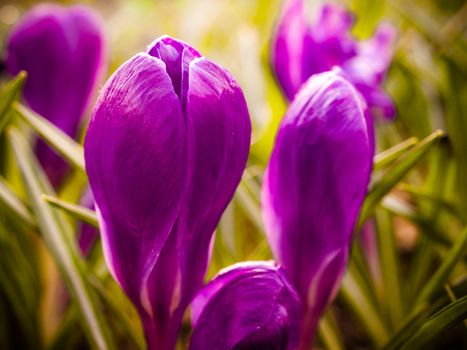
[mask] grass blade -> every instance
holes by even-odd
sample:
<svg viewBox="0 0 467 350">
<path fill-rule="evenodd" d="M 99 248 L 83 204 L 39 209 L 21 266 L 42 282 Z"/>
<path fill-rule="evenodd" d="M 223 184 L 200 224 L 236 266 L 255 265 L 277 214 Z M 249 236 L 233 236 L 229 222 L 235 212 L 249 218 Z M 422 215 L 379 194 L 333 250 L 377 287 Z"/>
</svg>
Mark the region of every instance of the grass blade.
<svg viewBox="0 0 467 350">
<path fill-rule="evenodd" d="M 28 209 L 23 203 L 9 187 L 6 183 L 4 179 L 0 176 L 0 203 L 12 213 L 16 218 L 20 222 L 24 223 L 30 227 L 35 227 L 35 221 L 33 217 Z"/>
<path fill-rule="evenodd" d="M 401 293 L 399 266 L 399 260 L 391 217 L 385 209 L 376 211 L 378 242 L 382 277 L 384 286 L 383 291 L 383 295 L 384 305 L 381 305 L 386 308 L 391 320 L 391 323 L 394 328 L 401 323 L 404 313 L 404 308 L 402 303 L 403 299 Z"/>
<path fill-rule="evenodd" d="M 15 78 L 9 82 L 1 89 L 0 94 L 0 135 L 6 126 L 9 122 L 9 116 L 12 116 L 9 112 L 11 107 L 13 103 L 21 93 L 27 74 L 22 70 Z"/>
<path fill-rule="evenodd" d="M 402 159 L 384 173 L 372 186 L 365 200 L 360 217 L 360 227 L 373 212 L 376 206 L 384 196 L 390 192 L 418 163 L 426 155 L 433 145 L 437 143 L 445 134 L 441 131 L 437 131 L 432 134 L 420 142 L 408 152 L 406 154 Z"/>
<path fill-rule="evenodd" d="M 467 245 L 467 227 L 461 233 L 450 250 L 448 252 L 444 258 L 442 263 L 433 276 L 429 280 L 422 290 L 422 291 L 416 301 L 416 308 L 422 307 L 424 303 L 426 303 L 435 292 L 442 288 L 457 262 L 461 259 L 464 249 Z"/>
<path fill-rule="evenodd" d="M 44 189 L 37 174 L 39 170 L 31 152 L 21 134 L 15 129 L 11 127 L 7 131 L 7 135 L 10 142 L 23 176 L 27 191 L 31 200 L 32 207 L 37 223 L 45 241 L 59 268 L 70 293 L 76 301 L 81 315 L 81 323 L 93 347 L 97 349 L 111 349 L 115 348 L 110 341 L 109 332 L 103 319 L 102 314 L 97 305 L 96 297 L 86 281 L 86 270 L 77 250 L 76 246 L 70 244 L 71 234 L 65 231 L 48 204 L 42 200 L 41 196 Z"/>
<path fill-rule="evenodd" d="M 336 326 L 334 321 L 331 316 L 330 311 L 328 311 L 321 319 L 319 323 L 318 330 L 318 335 L 321 340 L 326 347 L 327 350 L 340 350 L 344 349 L 343 341 Z"/>
<path fill-rule="evenodd" d="M 78 205 L 61 200 L 56 197 L 45 194 L 43 194 L 42 199 L 49 203 L 54 207 L 62 210 L 73 217 L 79 220 L 89 224 L 95 227 L 98 227 L 98 222 L 96 213 L 92 210 L 79 205 Z"/>
<path fill-rule="evenodd" d="M 401 156 L 407 151 L 414 147 L 417 144 L 418 140 L 416 137 L 411 137 L 405 141 L 394 146 L 378 154 L 374 158 L 374 170 L 379 170 L 383 168 Z"/>
<path fill-rule="evenodd" d="M 443 330 L 467 318 L 467 295 L 451 303 L 447 306 L 428 319 L 413 336 L 409 340 L 405 342 L 401 348 L 401 350 L 416 350 L 425 348 L 426 344 L 431 341 Z"/>
<path fill-rule="evenodd" d="M 351 268 L 350 267 L 347 273 L 343 280 L 340 293 L 346 302 L 352 309 L 367 331 L 374 343 L 379 347 L 385 343 L 389 336 L 388 332 L 376 309 L 362 289 L 357 281 Z"/>
<path fill-rule="evenodd" d="M 13 107 L 17 115 L 29 125 L 46 143 L 66 159 L 75 167 L 83 171 L 85 167 L 84 162 L 84 157 L 83 148 L 71 138 L 51 123 L 28 108 L 16 102 Z"/>
</svg>

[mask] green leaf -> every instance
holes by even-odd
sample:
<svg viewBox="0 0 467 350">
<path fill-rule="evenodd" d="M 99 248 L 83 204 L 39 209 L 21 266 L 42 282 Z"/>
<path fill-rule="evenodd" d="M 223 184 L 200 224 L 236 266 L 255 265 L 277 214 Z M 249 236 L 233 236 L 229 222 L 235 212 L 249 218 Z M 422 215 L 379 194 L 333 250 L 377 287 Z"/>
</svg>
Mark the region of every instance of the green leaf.
<svg viewBox="0 0 467 350">
<path fill-rule="evenodd" d="M 382 201 L 381 206 L 396 215 L 406 219 L 419 226 L 423 230 L 424 234 L 429 236 L 433 240 L 442 245 L 446 247 L 449 247 L 451 243 L 442 233 L 442 232 L 431 219 L 432 218 L 427 218 L 423 215 L 415 210 L 415 208 L 404 201 L 393 195 L 389 194 Z"/>
<path fill-rule="evenodd" d="M 15 325 L 24 336 L 24 340 L 28 345 L 29 349 L 37 348 L 41 349 L 38 323 L 39 295 L 37 292 L 41 287 L 38 275 L 35 251 L 32 248 L 33 243 L 30 236 L 23 236 L 24 232 L 19 231 L 15 232 L 8 229 L 0 222 L 0 287 L 17 319 L 18 323 Z"/>
<path fill-rule="evenodd" d="M 27 76 L 26 72 L 22 71 L 13 79 L 9 82 L 1 89 L 0 94 L 0 135 L 10 120 L 11 113 L 8 113 L 10 110 L 13 103 L 19 96 L 22 90 L 25 81 Z"/>
<path fill-rule="evenodd" d="M 49 203 L 54 207 L 62 210 L 73 217 L 79 220 L 87 223 L 95 227 L 98 227 L 98 222 L 96 213 L 92 210 L 72 203 L 60 200 L 56 197 L 45 194 L 43 194 L 42 199 Z"/>
<path fill-rule="evenodd" d="M 406 152 L 412 148 L 418 143 L 418 139 L 415 137 L 411 137 L 405 141 L 394 146 L 378 154 L 374 158 L 374 170 L 379 170 L 383 168 L 401 156 Z"/>
<path fill-rule="evenodd" d="M 344 347 L 341 335 L 338 330 L 334 320 L 331 315 L 329 309 L 321 319 L 318 326 L 318 333 L 319 337 L 325 346 L 327 350 L 340 350 L 344 349 Z"/>
<path fill-rule="evenodd" d="M 397 188 L 413 196 L 419 201 L 425 201 L 430 203 L 449 213 L 459 220 L 462 224 L 467 222 L 467 215 L 465 214 L 451 202 L 445 199 L 438 196 L 415 187 L 409 184 L 403 183 Z"/>
<path fill-rule="evenodd" d="M 67 287 L 79 308 L 83 328 L 94 348 L 99 349 L 112 349 L 116 347 L 111 343 L 110 332 L 97 305 L 97 299 L 86 280 L 87 270 L 76 247 L 71 240 L 72 232 L 67 232 L 66 226 L 59 220 L 55 211 L 41 199 L 42 192 L 53 194 L 50 184 L 45 178 L 32 153 L 22 135 L 12 127 L 7 128 L 7 134 L 21 171 L 36 219 L 38 225 L 44 239 L 59 269 Z"/>
<path fill-rule="evenodd" d="M 17 221 L 21 222 L 25 224 L 30 227 L 35 227 L 35 223 L 34 219 L 29 210 L 23 203 L 9 187 L 4 179 L 0 175 L 0 203 L 12 213 L 16 217 Z"/>
<path fill-rule="evenodd" d="M 142 333 L 142 328 L 139 317 L 132 303 L 128 299 L 119 286 L 113 281 L 110 283 L 105 284 L 101 282 L 102 276 L 99 278 L 90 273 L 89 280 L 92 285 L 106 303 L 112 313 L 116 316 L 131 339 L 138 349 L 145 349 L 146 347 L 144 336 Z M 130 313 L 127 311 L 131 309 L 134 319 L 132 319 Z M 108 276 L 107 270 L 105 274 Z"/>
<path fill-rule="evenodd" d="M 378 209 L 376 213 L 378 248 L 382 278 L 384 287 L 382 290 L 382 298 L 384 302 L 382 306 L 386 308 L 391 318 L 391 324 L 395 327 L 402 321 L 404 312 L 401 291 L 399 267 L 399 260 L 391 217 L 386 210 Z"/>
<path fill-rule="evenodd" d="M 406 318 L 401 326 L 391 337 L 387 344 L 383 348 L 383 350 L 393 350 L 400 349 L 404 343 L 410 338 L 419 330 L 430 315 L 439 311 L 451 302 L 451 300 L 447 294 L 441 294 L 439 298 L 428 306 L 411 315 Z M 452 292 L 457 295 L 467 295 L 467 281 L 463 280 L 453 286 Z"/>
<path fill-rule="evenodd" d="M 444 330 L 467 318 L 467 295 L 451 303 L 447 306 L 428 319 L 409 340 L 404 343 L 401 350 L 411 350 L 424 349 L 427 343 L 431 341 Z"/>
<path fill-rule="evenodd" d="M 395 164 L 386 171 L 379 179 L 375 181 L 366 197 L 361 213 L 359 222 L 359 226 L 372 214 L 376 206 L 384 196 L 390 192 L 425 156 L 434 144 L 436 144 L 445 134 L 441 131 L 437 131 L 432 134 L 420 142 L 409 151 Z"/>
<path fill-rule="evenodd" d="M 28 108 L 16 102 L 13 107 L 17 115 L 27 123 L 46 143 L 66 159 L 75 167 L 83 171 L 85 167 L 84 160 L 83 148 L 71 138 L 51 123 Z"/>
<path fill-rule="evenodd" d="M 255 225 L 259 232 L 264 232 L 263 223 L 261 213 L 259 208 L 259 204 L 248 191 L 242 181 L 238 187 L 235 196 L 243 212 L 250 218 L 251 222 Z"/>
<path fill-rule="evenodd" d="M 360 321 L 367 331 L 373 341 L 378 347 L 384 344 L 388 338 L 389 334 L 374 305 L 361 287 L 361 283 L 359 282 L 355 273 L 350 267 L 343 280 L 340 293 L 346 302 L 352 309 Z"/>
<path fill-rule="evenodd" d="M 421 308 L 424 303 L 428 302 L 431 296 L 436 292 L 442 288 L 456 264 L 462 257 L 464 250 L 467 245 L 467 227 L 461 233 L 450 250 L 449 250 L 444 258 L 442 263 L 431 278 L 429 280 L 427 284 L 425 285 L 416 301 L 416 307 Z"/>
</svg>

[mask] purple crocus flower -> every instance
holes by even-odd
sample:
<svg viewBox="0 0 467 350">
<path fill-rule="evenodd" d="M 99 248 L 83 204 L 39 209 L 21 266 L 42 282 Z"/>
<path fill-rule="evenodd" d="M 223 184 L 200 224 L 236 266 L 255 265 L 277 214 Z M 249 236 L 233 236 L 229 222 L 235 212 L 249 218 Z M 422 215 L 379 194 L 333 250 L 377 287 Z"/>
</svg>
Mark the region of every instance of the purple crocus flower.
<svg viewBox="0 0 467 350">
<path fill-rule="evenodd" d="M 242 350 L 252 349 L 259 350 L 297 350 L 299 339 L 299 330 L 300 308 L 299 298 L 294 288 L 288 281 L 283 269 L 272 262 L 263 262 L 255 261 L 236 264 L 222 271 L 200 291 L 192 304 L 192 310 L 193 332 L 190 343 L 189 350 L 229 350 L 233 349 Z"/>
<path fill-rule="evenodd" d="M 92 9 L 82 6 L 74 6 L 67 8 L 51 4 L 35 5 L 10 32 L 6 46 L 6 68 L 10 74 L 15 75 L 23 69 L 29 74 L 24 89 L 24 98 L 33 110 L 46 118 L 71 137 L 75 137 L 81 119 L 85 111 L 101 71 L 105 54 L 103 28 L 100 18 Z M 36 154 L 53 184 L 57 185 L 63 177 L 67 169 L 66 163 L 42 141 L 37 143 Z"/>
<path fill-rule="evenodd" d="M 351 36 L 350 32 L 353 22 L 351 14 L 337 4 L 326 4 L 322 8 L 316 24 L 310 24 L 305 16 L 303 0 L 286 0 L 273 44 L 272 65 L 279 83 L 287 99 L 291 101 L 302 85 L 309 77 L 315 74 L 330 70 L 334 66 L 338 66 L 346 73 L 348 78 L 363 96 L 371 110 L 379 110 L 385 117 L 392 117 L 396 114 L 391 98 L 380 88 L 391 60 L 393 52 L 392 46 L 395 39 L 395 31 L 393 27 L 387 24 L 383 24 L 378 27 L 373 37 L 366 41 L 358 42 Z"/>
<path fill-rule="evenodd" d="M 249 115 L 242 91 L 231 75 L 226 70 L 204 57 L 197 51 L 183 42 L 165 36 L 152 43 L 146 52 L 137 54 L 122 65 L 106 83 L 95 106 L 85 140 L 85 153 L 86 167 L 98 214 L 105 257 L 111 272 L 137 308 L 142 320 L 149 349 L 173 349 L 185 309 L 202 285 L 209 258 L 211 237 L 220 217 L 236 189 L 247 161 L 251 132 Z"/>
<path fill-rule="evenodd" d="M 353 231 L 369 181 L 372 164 L 372 151 L 365 119 L 363 101 L 351 83 L 345 79 L 339 69 L 315 75 L 306 82 L 290 106 L 280 126 L 262 187 L 262 206 L 266 232 L 274 255 L 279 263 L 285 267 L 288 277 L 299 293 L 302 302 L 301 331 L 301 349 L 307 349 L 311 342 L 320 315 L 335 294 L 346 265 Z"/>
</svg>

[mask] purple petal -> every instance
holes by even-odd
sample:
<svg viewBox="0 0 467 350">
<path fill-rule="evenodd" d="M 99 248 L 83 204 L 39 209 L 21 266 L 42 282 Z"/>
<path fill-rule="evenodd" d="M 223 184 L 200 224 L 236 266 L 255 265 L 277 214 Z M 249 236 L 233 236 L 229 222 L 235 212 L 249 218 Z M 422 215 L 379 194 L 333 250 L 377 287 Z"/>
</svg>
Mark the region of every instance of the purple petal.
<svg viewBox="0 0 467 350">
<path fill-rule="evenodd" d="M 377 108 L 381 110 L 386 117 L 393 117 L 395 114 L 395 109 L 391 100 L 380 87 L 383 81 L 393 56 L 393 48 L 396 36 L 396 31 L 390 24 L 382 24 L 377 29 L 373 37 L 366 41 L 359 43 L 357 55 L 343 64 L 342 67 L 350 79 L 365 98 L 370 108 Z"/>
<path fill-rule="evenodd" d="M 302 0 L 289 0 L 285 2 L 273 44 L 272 59 L 272 65 L 278 81 L 281 86 L 286 97 L 291 101 L 306 78 L 303 75 L 303 67 L 304 51 L 309 40 L 309 26 L 304 15 L 304 5 Z"/>
<path fill-rule="evenodd" d="M 343 67 L 347 74 L 352 75 L 355 80 L 359 80 L 365 82 L 370 85 L 378 85 L 382 83 L 392 58 L 393 54 L 393 48 L 396 36 L 396 31 L 390 24 L 382 24 L 377 29 L 373 37 L 366 41 L 359 43 L 357 55 L 347 61 Z"/>
<path fill-rule="evenodd" d="M 293 287 L 289 284 L 282 268 L 270 262 L 246 262 L 234 265 L 222 271 L 200 291 L 192 305 L 193 323 L 194 330 L 190 342 L 190 350 L 206 349 L 215 350 L 245 349 L 270 350 L 292 350 L 298 347 L 298 338 L 300 311 L 298 296 Z"/>
<path fill-rule="evenodd" d="M 263 185 L 262 198 L 263 214 L 268 238 L 273 252 L 279 263 L 284 266 L 291 281 L 300 295 L 303 303 L 302 322 L 306 328 L 303 334 L 313 334 L 319 316 L 332 296 L 331 292 L 337 286 L 344 268 L 354 226 L 368 185 L 372 162 L 372 150 L 364 114 L 364 106 L 358 93 L 338 70 L 312 76 L 303 87 L 292 103 L 280 126 Z M 307 346 L 310 339 L 304 339 Z"/>
<path fill-rule="evenodd" d="M 338 4 L 327 4 L 322 7 L 316 23 L 312 24 L 306 21 L 303 0 L 287 0 L 280 18 L 276 35 L 273 42 L 272 63 L 276 77 L 286 97 L 291 101 L 302 85 L 310 77 L 315 74 L 331 70 L 334 66 L 338 66 L 346 72 L 349 78 L 366 100 L 369 107 L 373 113 L 381 113 L 387 117 L 395 116 L 395 108 L 391 100 L 380 87 L 392 58 L 393 52 L 392 48 L 395 37 L 395 32 L 391 25 L 383 24 L 379 26 L 373 37 L 369 40 L 358 43 L 350 32 L 353 22 L 352 14 Z"/>
<path fill-rule="evenodd" d="M 200 53 L 190 46 L 183 42 L 164 35 L 163 37 L 156 39 L 149 47 L 147 51 L 151 56 L 161 59 L 166 65 L 166 69 L 171 79 L 175 91 L 182 102 L 183 110 L 185 111 L 186 98 L 188 86 L 188 82 L 189 64 L 193 59 L 201 57 Z"/>
<path fill-rule="evenodd" d="M 334 65 L 340 65 L 348 59 L 354 56 L 356 52 L 356 44 L 355 39 L 351 36 L 350 31 L 353 24 L 353 19 L 350 13 L 342 7 L 336 4 L 326 4 L 321 8 L 321 12 L 318 21 L 313 25 L 312 34 L 314 40 L 317 46 L 315 52 L 310 52 L 309 60 L 313 61 L 322 60 L 321 64 L 322 70 L 313 72 L 312 74 L 331 69 Z M 313 57 L 319 55 L 315 58 Z"/>
<path fill-rule="evenodd" d="M 167 239 L 174 224 L 181 205 L 186 185 L 187 160 L 186 153 L 186 128 L 179 99 L 175 93 L 164 63 L 158 59 L 142 53 L 135 56 L 122 65 L 106 83 L 95 106 L 85 140 L 85 151 L 86 169 L 94 196 L 100 225 L 105 258 L 113 275 L 139 310 L 151 315 L 154 311 L 141 293 L 163 245 Z"/>
<path fill-rule="evenodd" d="M 157 324 L 152 327 L 158 338 L 169 337 L 168 343 L 172 343 L 176 337 L 184 311 L 202 284 L 208 264 L 212 235 L 225 208 L 231 199 L 239 182 L 247 160 L 250 142 L 251 128 L 248 110 L 241 89 L 227 71 L 205 58 L 197 58 L 190 63 L 189 70 L 186 115 L 188 127 L 188 171 L 191 182 L 187 196 L 179 214 L 176 226 L 169 240 L 163 248 L 160 259 L 156 265 L 148 283 L 148 298 L 157 312 Z M 161 284 L 161 279 L 167 282 Z"/>
<path fill-rule="evenodd" d="M 74 6 L 67 8 L 50 4 L 37 6 L 27 13 L 13 29 L 9 35 L 6 47 L 6 66 L 9 73 L 15 75 L 22 70 L 27 71 L 28 76 L 24 91 L 24 98 L 33 110 L 45 117 L 70 136 L 75 137 L 79 123 L 89 102 L 93 90 L 99 77 L 105 55 L 103 28 L 101 21 L 97 14 L 90 9 L 82 6 Z M 58 183 L 63 176 L 67 167 L 57 154 L 40 141 L 36 149 L 40 161 L 54 184 Z"/>
</svg>

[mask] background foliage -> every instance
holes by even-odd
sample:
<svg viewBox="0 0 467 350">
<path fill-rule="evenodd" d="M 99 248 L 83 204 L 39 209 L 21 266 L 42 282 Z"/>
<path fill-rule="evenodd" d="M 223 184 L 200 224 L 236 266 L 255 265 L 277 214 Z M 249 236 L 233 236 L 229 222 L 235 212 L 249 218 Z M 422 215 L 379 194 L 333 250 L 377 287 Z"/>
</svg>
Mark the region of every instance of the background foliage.
<svg viewBox="0 0 467 350">
<path fill-rule="evenodd" d="M 467 5 L 461 0 L 406 1 L 402 0 L 350 0 L 344 3 L 357 15 L 354 36 L 368 38 L 380 20 L 390 21 L 399 31 L 394 60 L 385 85 L 397 105 L 398 114 L 395 122 L 377 121 L 378 154 L 371 187 L 361 214 L 350 266 L 337 299 L 321 322 L 317 346 L 329 349 L 466 348 L 467 286 L 466 259 L 467 225 Z M 96 223 L 94 213 L 77 206 L 86 183 L 81 147 L 15 101 L 20 95 L 22 76 L 13 80 L 2 74 L 0 105 L 0 349 L 72 349 L 94 347 L 144 349 L 139 321 L 132 307 L 108 273 L 98 245 L 88 260 L 83 259 L 77 249 L 74 238 L 81 222 Z M 269 68 L 269 42 L 281 5 L 279 0 L 103 0 L 84 2 L 96 8 L 105 18 L 110 57 L 108 75 L 125 60 L 162 34 L 179 37 L 231 71 L 243 88 L 250 110 L 253 126 L 253 142 L 248 166 L 234 199 L 220 222 L 208 278 L 224 267 L 238 261 L 271 258 L 260 215 L 259 196 L 262 174 L 272 146 L 276 129 L 286 106 Z M 72 171 L 56 193 L 48 184 L 30 150 L 31 141 L 35 134 L 43 138 L 72 163 Z M 35 1 L 2 1 L 0 5 L 0 48 L 10 27 Z M 180 339 L 180 348 L 185 348 L 190 330 L 188 317 Z M 310 18 L 321 2 L 309 0 Z"/>
</svg>

